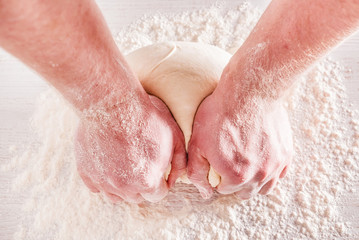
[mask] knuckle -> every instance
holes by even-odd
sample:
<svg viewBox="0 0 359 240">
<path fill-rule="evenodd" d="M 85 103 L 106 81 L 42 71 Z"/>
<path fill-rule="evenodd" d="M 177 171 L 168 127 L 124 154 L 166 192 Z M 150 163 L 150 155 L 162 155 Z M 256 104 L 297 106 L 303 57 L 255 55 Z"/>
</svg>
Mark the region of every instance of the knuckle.
<svg viewBox="0 0 359 240">
<path fill-rule="evenodd" d="M 231 183 L 234 185 L 239 185 L 245 183 L 248 179 L 245 173 L 243 172 L 241 172 L 233 171 L 232 176 Z"/>
<path fill-rule="evenodd" d="M 247 166 L 242 164 L 231 164 L 233 165 L 228 165 L 226 171 L 231 180 L 231 184 L 235 185 L 239 185 L 242 184 L 248 180 L 249 180 L 249 170 Z"/>
<path fill-rule="evenodd" d="M 268 171 L 265 169 L 261 169 L 259 170 L 258 170 L 254 177 L 254 180 L 257 182 L 262 182 L 268 175 Z"/>
<path fill-rule="evenodd" d="M 242 176 L 239 176 L 233 180 L 233 184 L 238 185 L 245 183 L 247 180 L 246 178 Z"/>
</svg>

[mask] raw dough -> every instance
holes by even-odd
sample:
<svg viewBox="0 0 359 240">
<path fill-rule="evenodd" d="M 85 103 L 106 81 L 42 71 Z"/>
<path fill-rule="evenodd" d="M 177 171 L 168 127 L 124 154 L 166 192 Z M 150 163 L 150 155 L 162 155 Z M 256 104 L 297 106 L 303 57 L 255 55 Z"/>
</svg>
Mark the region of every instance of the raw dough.
<svg viewBox="0 0 359 240">
<path fill-rule="evenodd" d="M 144 88 L 148 93 L 158 97 L 166 103 L 185 136 L 186 147 L 191 136 L 193 120 L 197 109 L 202 100 L 213 92 L 220 78 L 222 72 L 232 55 L 217 47 L 201 43 L 185 42 L 165 42 L 148 46 L 137 50 L 126 56 L 128 63 L 139 79 Z M 211 167 L 209 174 L 209 182 L 214 187 L 220 183 L 220 178 Z"/>
</svg>

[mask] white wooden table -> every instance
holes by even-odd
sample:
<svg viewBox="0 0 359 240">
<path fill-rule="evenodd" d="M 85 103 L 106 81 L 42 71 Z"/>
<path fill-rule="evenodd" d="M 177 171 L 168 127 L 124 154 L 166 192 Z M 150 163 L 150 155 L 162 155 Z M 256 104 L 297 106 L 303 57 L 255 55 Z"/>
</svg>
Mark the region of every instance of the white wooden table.
<svg viewBox="0 0 359 240">
<path fill-rule="evenodd" d="M 11 56 L 0 49 L 0 160 L 0 164 L 9 161 L 9 146 L 18 145 L 26 140 L 29 134 L 28 120 L 34 109 L 35 97 L 46 88 L 46 83 L 38 76 L 16 59 Z M 149 14 L 157 12 L 176 12 L 209 6 L 215 2 L 214 0 L 173 0 L 169 1 L 163 0 L 97 0 L 98 3 L 113 33 L 116 33 L 121 27 L 126 25 L 145 14 Z M 356 106 L 359 110 L 359 32 L 348 39 L 330 54 L 335 58 L 342 61 L 344 65 L 351 68 L 353 72 L 348 72 L 346 77 L 347 79 L 345 83 L 348 89 L 348 94 Z M 11 239 L 20 218 L 20 207 L 23 199 L 11 199 L 8 194 L 10 185 L 11 174 L 0 173 L 0 240 Z M 344 212 L 349 215 L 355 215 L 356 228 L 359 228 L 359 199 L 352 199 L 348 202 L 348 206 L 344 208 Z M 264 9 L 269 1 L 250 1 L 253 5 Z M 237 5 L 242 1 L 236 1 L 226 0 L 227 6 Z M 359 184 L 356 189 L 359 191 Z"/>
</svg>

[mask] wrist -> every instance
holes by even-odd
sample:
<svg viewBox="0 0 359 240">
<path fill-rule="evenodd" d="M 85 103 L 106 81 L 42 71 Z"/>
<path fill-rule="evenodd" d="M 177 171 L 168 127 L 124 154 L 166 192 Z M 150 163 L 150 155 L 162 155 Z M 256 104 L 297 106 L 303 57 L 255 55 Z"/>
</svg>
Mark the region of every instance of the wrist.
<svg viewBox="0 0 359 240">
<path fill-rule="evenodd" d="M 119 61 L 114 58 L 110 60 L 103 59 L 95 61 L 87 61 L 75 67 L 69 66 L 56 72 L 67 72 L 60 81 L 52 81 L 55 86 L 74 107 L 80 112 L 90 109 L 98 108 L 106 104 L 118 104 L 127 98 L 128 102 L 132 99 L 137 101 L 139 97 L 144 98 L 147 94 L 143 89 L 139 81 L 132 72 L 122 57 L 121 55 Z M 95 62 L 94 66 L 90 66 L 91 62 Z"/>
<path fill-rule="evenodd" d="M 83 109 L 77 112 L 81 119 L 87 123 L 85 124 L 94 128 L 112 132 L 115 135 L 124 134 L 128 136 L 135 134 L 139 131 L 139 126 L 148 113 L 149 111 L 148 105 L 150 101 L 148 96 L 145 92 L 143 95 L 142 91 L 135 90 L 133 91 L 128 91 L 122 92 L 112 91 L 102 98 Z"/>
<path fill-rule="evenodd" d="M 296 74 L 292 67 L 294 63 L 288 58 L 285 57 L 287 50 L 285 44 L 262 42 L 256 45 L 244 44 L 232 58 L 222 73 L 221 79 L 215 91 L 220 92 L 220 94 L 229 98 L 233 98 L 238 101 L 259 98 L 268 101 L 276 101 L 282 98 L 293 83 L 296 78 Z M 276 52 L 274 55 L 274 48 Z"/>
<path fill-rule="evenodd" d="M 242 114 L 246 115 L 258 112 L 264 110 L 270 110 L 274 106 L 283 102 L 284 98 L 282 95 L 279 97 L 270 95 L 263 92 L 249 89 L 249 90 L 242 88 L 242 85 L 238 85 L 237 82 L 233 82 L 229 81 L 226 83 L 221 82 L 221 86 L 219 85 L 216 89 L 211 96 L 215 99 L 214 100 L 227 115 L 231 115 Z"/>
</svg>

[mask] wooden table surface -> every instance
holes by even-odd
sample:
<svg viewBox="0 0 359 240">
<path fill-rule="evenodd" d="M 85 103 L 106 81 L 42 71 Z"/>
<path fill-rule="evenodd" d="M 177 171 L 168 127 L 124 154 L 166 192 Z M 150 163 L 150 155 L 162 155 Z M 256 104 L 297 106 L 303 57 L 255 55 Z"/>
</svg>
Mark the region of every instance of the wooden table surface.
<svg viewBox="0 0 359 240">
<path fill-rule="evenodd" d="M 28 121 L 34 109 L 36 96 L 46 88 L 46 84 L 42 79 L 16 59 L 0 49 L 0 120 L 1 124 L 0 129 L 0 164 L 9 161 L 9 146 L 16 145 L 26 142 L 29 136 L 29 130 Z M 145 14 L 149 14 L 157 12 L 176 12 L 209 6 L 217 1 L 211 0 L 173 0 L 169 1 L 163 0 L 133 0 L 129 1 L 121 0 L 97 0 L 98 3 L 113 33 L 116 33 L 121 27 L 126 25 Z M 347 91 L 356 108 L 359 109 L 359 32 L 345 41 L 330 54 L 334 58 L 340 60 L 345 66 L 350 67 L 352 71 L 346 73 L 346 81 Z M 20 218 L 20 209 L 23 199 L 10 199 L 9 194 L 10 182 L 12 178 L 11 172 L 10 174 L 0 172 L 0 240 L 11 239 Z M 354 217 L 352 220 L 359 233 L 359 201 L 357 197 L 353 197 L 346 202 L 347 206 L 344 207 L 343 214 Z M 249 1 L 255 6 L 264 9 L 269 1 Z M 242 1 L 234 1 L 226 0 L 227 6 L 239 5 Z M 356 185 L 357 192 L 359 192 L 359 184 Z"/>
</svg>

